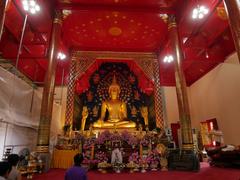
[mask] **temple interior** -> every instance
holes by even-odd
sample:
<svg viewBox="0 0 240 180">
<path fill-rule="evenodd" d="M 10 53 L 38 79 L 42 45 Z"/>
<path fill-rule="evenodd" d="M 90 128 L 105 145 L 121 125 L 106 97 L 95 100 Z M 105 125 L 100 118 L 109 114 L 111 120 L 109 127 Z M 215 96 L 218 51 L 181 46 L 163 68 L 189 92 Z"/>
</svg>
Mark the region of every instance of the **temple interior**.
<svg viewBox="0 0 240 180">
<path fill-rule="evenodd" d="M 237 0 L 82 0 L 1 0 L 0 5 L 0 160 L 6 160 L 8 155 L 12 153 L 28 157 L 27 165 L 21 169 L 23 176 L 30 178 L 34 177 L 34 170 L 44 172 L 52 168 L 70 168 L 73 162 L 73 156 L 77 153 L 85 154 L 84 165 L 91 170 L 101 169 L 103 173 L 110 171 L 119 172 L 128 169 L 133 170 L 138 168 L 143 172 L 148 169 L 199 171 L 199 162 L 208 162 L 212 166 L 240 167 L 240 110 L 240 65 L 240 4 Z M 119 147 L 124 151 L 123 155 L 119 152 L 120 160 L 111 154 Z M 158 158 L 157 165 L 147 160 L 149 156 Z M 231 150 L 231 157 L 223 153 L 215 159 L 215 154 Z M 66 157 L 64 163 L 59 161 L 59 157 Z M 29 167 L 29 162 L 36 164 Z"/>
</svg>

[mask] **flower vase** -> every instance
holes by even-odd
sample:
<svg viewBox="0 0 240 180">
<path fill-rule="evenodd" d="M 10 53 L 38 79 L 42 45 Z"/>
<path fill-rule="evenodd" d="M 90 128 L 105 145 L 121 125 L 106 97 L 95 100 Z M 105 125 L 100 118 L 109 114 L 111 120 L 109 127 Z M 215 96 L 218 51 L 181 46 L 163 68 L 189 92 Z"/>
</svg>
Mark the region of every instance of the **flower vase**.
<svg viewBox="0 0 240 180">
<path fill-rule="evenodd" d="M 161 171 L 168 171 L 167 165 L 168 167 L 168 162 L 166 158 L 160 158 Z"/>
<path fill-rule="evenodd" d="M 133 168 L 131 168 L 129 172 L 132 173 L 134 173 L 135 172 Z"/>
<path fill-rule="evenodd" d="M 150 168 L 151 166 L 151 171 L 157 171 L 158 164 L 156 163 L 151 163 Z"/>
<path fill-rule="evenodd" d="M 102 169 L 101 172 L 101 173 L 106 174 L 107 173 L 106 169 Z"/>
<path fill-rule="evenodd" d="M 146 169 L 142 167 L 141 172 L 141 173 L 145 173 L 146 171 Z"/>
<path fill-rule="evenodd" d="M 138 172 L 139 170 L 136 166 L 133 170 L 134 172 Z"/>
</svg>

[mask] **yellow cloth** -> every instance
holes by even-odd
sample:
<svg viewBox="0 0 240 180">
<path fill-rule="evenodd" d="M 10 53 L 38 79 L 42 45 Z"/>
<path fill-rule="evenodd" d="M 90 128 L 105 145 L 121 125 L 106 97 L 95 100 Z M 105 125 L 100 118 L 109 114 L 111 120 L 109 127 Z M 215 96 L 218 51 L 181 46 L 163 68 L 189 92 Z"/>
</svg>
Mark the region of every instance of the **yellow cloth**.
<svg viewBox="0 0 240 180">
<path fill-rule="evenodd" d="M 73 159 L 76 154 L 80 152 L 77 150 L 59 150 L 55 149 L 53 152 L 52 163 L 52 168 L 60 168 L 67 169 L 72 166 L 73 166 L 74 162 Z"/>
</svg>

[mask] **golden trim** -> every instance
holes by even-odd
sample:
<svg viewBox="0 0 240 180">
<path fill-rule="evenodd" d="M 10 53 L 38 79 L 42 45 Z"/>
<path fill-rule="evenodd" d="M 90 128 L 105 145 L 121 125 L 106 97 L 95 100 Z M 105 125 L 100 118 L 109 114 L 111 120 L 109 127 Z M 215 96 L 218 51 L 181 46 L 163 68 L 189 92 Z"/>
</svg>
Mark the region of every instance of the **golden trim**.
<svg viewBox="0 0 240 180">
<path fill-rule="evenodd" d="M 171 28 L 176 28 L 177 26 L 176 22 L 172 22 L 168 24 L 168 30 L 173 29 Z"/>
<path fill-rule="evenodd" d="M 228 20 L 228 16 L 226 11 L 224 7 L 217 7 L 217 15 L 220 19 L 225 21 Z"/>
<path fill-rule="evenodd" d="M 36 147 L 36 152 L 41 153 L 48 153 L 49 151 L 49 146 L 44 146 L 40 145 Z"/>
<path fill-rule="evenodd" d="M 78 59 L 78 57 L 74 56 L 72 56 L 71 59 L 73 61 L 77 61 Z"/>
<path fill-rule="evenodd" d="M 55 17 L 53 23 L 62 25 L 62 21 L 63 23 L 62 19 L 56 18 Z"/>
<path fill-rule="evenodd" d="M 121 52 L 103 51 L 74 51 L 74 56 L 79 58 L 86 57 L 98 59 L 106 59 L 113 58 L 117 60 L 117 59 L 121 60 L 128 59 L 126 60 L 143 59 L 147 59 L 151 60 L 153 59 L 157 59 L 157 55 L 156 53 L 148 52 L 140 53 L 142 52 Z"/>
<path fill-rule="evenodd" d="M 194 144 L 183 144 L 182 147 L 182 149 L 187 150 L 193 150 L 194 148 Z"/>
<path fill-rule="evenodd" d="M 109 34 L 113 36 L 120 36 L 122 33 L 122 29 L 118 27 L 114 26 L 115 27 L 110 27 L 108 31 Z"/>
</svg>

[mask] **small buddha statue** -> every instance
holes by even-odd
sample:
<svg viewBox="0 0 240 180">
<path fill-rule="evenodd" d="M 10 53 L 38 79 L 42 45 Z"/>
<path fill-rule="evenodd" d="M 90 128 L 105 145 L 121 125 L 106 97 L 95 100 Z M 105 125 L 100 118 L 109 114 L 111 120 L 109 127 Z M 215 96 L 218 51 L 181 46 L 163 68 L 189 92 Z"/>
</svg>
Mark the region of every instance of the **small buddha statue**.
<svg viewBox="0 0 240 180">
<path fill-rule="evenodd" d="M 136 127 L 136 123 L 133 122 L 128 120 L 127 117 L 127 110 L 126 103 L 120 100 L 119 97 L 120 91 L 120 87 L 117 82 L 116 79 L 115 75 L 114 75 L 112 83 L 109 87 L 109 91 L 108 92 L 110 96 L 110 100 L 107 100 L 102 103 L 101 110 L 101 114 L 99 120 L 93 124 L 93 127 L 96 128 L 134 128 Z M 104 121 L 106 112 L 108 109 L 109 115 L 108 120 Z"/>
<path fill-rule="evenodd" d="M 93 131 L 93 124 L 91 123 L 89 127 L 89 129 L 86 134 L 86 135 L 88 138 L 91 137 L 95 137 L 95 135 Z"/>
<path fill-rule="evenodd" d="M 144 106 L 142 107 L 141 108 L 141 114 L 144 120 L 145 126 L 148 126 L 148 107 Z"/>
<path fill-rule="evenodd" d="M 87 117 L 88 117 L 88 111 L 87 106 L 84 106 L 82 111 L 82 115 L 81 126 L 81 131 L 84 131 Z"/>
</svg>

